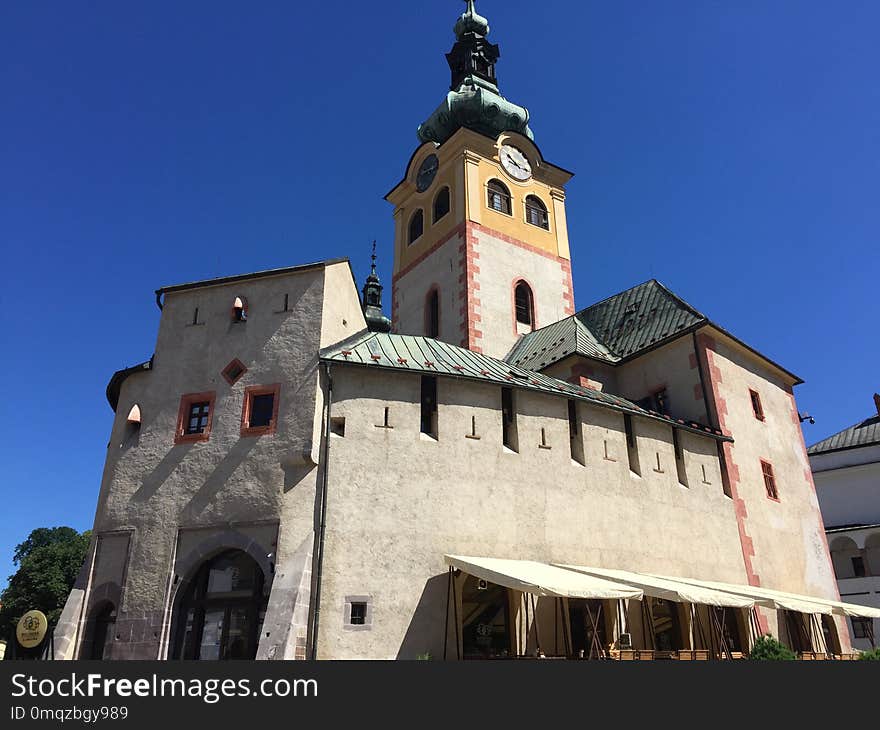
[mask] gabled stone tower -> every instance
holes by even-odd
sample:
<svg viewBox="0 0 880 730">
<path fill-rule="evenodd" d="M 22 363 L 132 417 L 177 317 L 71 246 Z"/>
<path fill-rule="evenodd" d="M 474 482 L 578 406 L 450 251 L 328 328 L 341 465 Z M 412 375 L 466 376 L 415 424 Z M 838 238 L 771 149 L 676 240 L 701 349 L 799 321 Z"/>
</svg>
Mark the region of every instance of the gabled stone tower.
<svg viewBox="0 0 880 730">
<path fill-rule="evenodd" d="M 447 57 L 453 82 L 444 102 L 417 131 L 422 144 L 413 154 L 403 179 L 385 198 L 395 206 L 395 238 L 392 316 L 394 332 L 427 335 L 497 357 L 504 357 L 521 335 L 575 313 L 564 189 L 572 174 L 545 161 L 533 140 L 527 110 L 506 100 L 499 92 L 495 71 L 500 49 L 487 41 L 489 25 L 470 2 L 455 26 L 456 42 Z"/>
</svg>

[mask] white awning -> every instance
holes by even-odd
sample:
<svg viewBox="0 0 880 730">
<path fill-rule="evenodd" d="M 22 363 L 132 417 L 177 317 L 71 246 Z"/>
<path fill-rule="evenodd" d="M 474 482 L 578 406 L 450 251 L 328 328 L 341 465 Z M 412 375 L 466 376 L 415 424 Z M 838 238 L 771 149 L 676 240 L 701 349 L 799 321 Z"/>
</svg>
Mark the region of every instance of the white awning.
<svg viewBox="0 0 880 730">
<path fill-rule="evenodd" d="M 641 589 L 645 595 L 672 601 L 713 606 L 740 608 L 751 608 L 755 602 L 754 598 L 692 584 L 675 579 L 615 569 L 598 568 L 574 565 L 556 564 L 563 568 L 623 583 Z"/>
<path fill-rule="evenodd" d="M 714 581 L 707 581 L 690 578 L 676 578 L 676 580 L 697 586 L 709 588 L 754 598 L 758 604 L 775 608 L 781 608 L 807 614 L 825 614 L 829 615 L 835 612 L 830 603 L 823 599 L 778 591 L 761 587 L 750 586 Z"/>
<path fill-rule="evenodd" d="M 543 596 L 590 599 L 643 599 L 643 590 L 632 586 L 538 562 L 521 560 L 445 555 L 445 563 L 459 569 L 468 574 L 517 591 Z"/>
</svg>

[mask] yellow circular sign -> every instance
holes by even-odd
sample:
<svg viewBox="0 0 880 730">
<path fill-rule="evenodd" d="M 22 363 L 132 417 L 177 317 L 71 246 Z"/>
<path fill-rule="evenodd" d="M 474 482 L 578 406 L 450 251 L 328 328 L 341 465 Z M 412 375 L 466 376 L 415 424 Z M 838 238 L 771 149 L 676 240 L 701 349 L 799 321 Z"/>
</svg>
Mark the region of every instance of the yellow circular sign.
<svg viewBox="0 0 880 730">
<path fill-rule="evenodd" d="M 40 611 L 36 610 L 31 610 L 22 616 L 17 625 L 16 636 L 19 643 L 23 648 L 33 648 L 39 645 L 43 640 L 46 634 L 48 627 L 47 617 Z"/>
</svg>

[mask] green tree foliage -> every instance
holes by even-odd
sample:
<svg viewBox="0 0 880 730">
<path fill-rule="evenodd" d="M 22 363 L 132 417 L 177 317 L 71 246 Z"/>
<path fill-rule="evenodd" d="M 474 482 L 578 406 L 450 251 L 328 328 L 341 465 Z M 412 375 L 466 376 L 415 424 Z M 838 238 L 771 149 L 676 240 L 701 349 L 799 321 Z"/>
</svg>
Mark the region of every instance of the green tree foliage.
<svg viewBox="0 0 880 730">
<path fill-rule="evenodd" d="M 757 639 L 748 657 L 753 660 L 765 660 L 778 661 L 795 660 L 796 656 L 791 650 L 768 634 Z"/>
<path fill-rule="evenodd" d="M 859 660 L 876 661 L 880 661 L 880 648 L 876 648 L 869 651 L 862 652 L 859 657 Z"/>
<path fill-rule="evenodd" d="M 13 636 L 18 619 L 28 610 L 37 609 L 46 614 L 51 628 L 56 624 L 64 604 L 85 559 L 91 535 L 90 531 L 80 533 L 69 527 L 37 528 L 31 532 L 27 539 L 16 547 L 13 558 L 18 571 L 9 578 L 9 584 L 0 597 L 0 637 L 10 640 Z"/>
</svg>

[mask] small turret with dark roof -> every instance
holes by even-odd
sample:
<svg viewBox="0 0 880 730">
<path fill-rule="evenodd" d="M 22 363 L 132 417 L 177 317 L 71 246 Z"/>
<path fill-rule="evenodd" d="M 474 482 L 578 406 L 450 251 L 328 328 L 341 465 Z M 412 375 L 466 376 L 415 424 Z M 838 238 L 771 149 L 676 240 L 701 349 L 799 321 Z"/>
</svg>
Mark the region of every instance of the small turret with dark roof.
<svg viewBox="0 0 880 730">
<path fill-rule="evenodd" d="M 383 314 L 381 297 L 383 288 L 376 272 L 376 244 L 374 240 L 372 248 L 371 263 L 371 272 L 368 276 L 364 285 L 362 305 L 365 318 L 370 331 L 388 333 L 391 329 L 391 320 Z"/>
<path fill-rule="evenodd" d="M 459 129 L 465 127 L 494 139 L 503 131 L 512 131 L 534 138 L 528 125 L 529 113 L 526 108 L 511 103 L 500 94 L 495 73 L 495 65 L 500 55 L 499 47 L 487 40 L 490 30 L 488 20 L 476 12 L 473 0 L 468 0 L 466 9 L 455 24 L 456 43 L 446 57 L 452 74 L 451 89 L 444 101 L 418 130 L 419 139 L 423 142 L 443 143 Z"/>
</svg>

